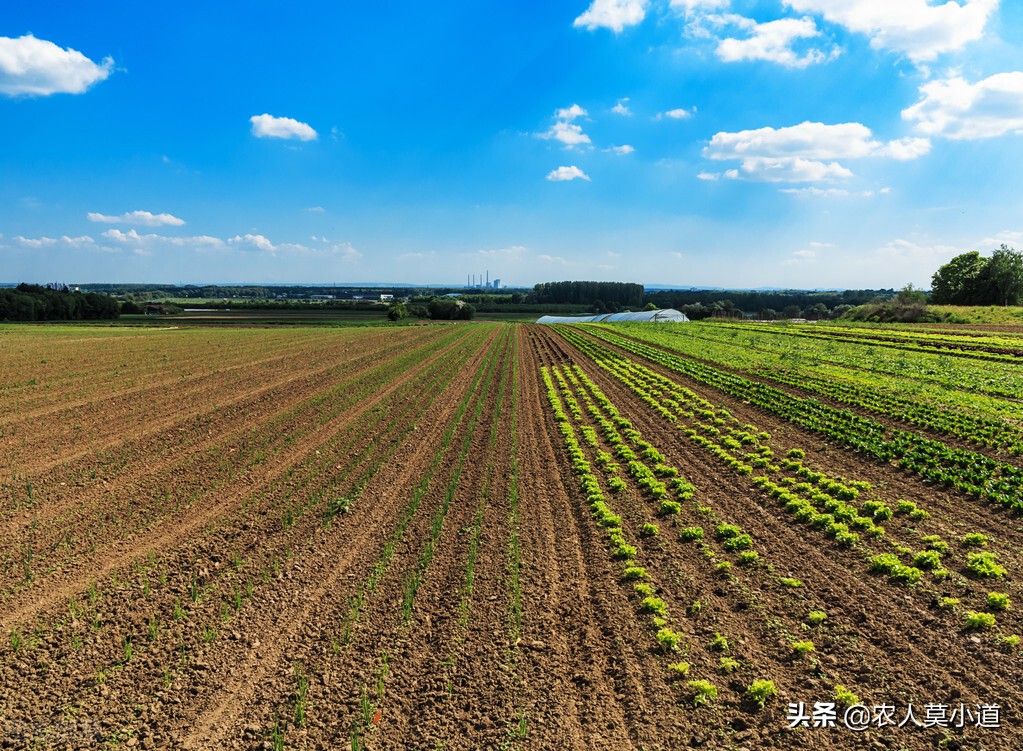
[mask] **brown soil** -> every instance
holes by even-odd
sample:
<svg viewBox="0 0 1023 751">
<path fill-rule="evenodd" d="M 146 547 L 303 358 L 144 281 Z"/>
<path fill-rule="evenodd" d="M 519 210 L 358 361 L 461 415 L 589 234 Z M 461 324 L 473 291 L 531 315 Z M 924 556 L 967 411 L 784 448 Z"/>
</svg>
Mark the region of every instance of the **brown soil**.
<svg viewBox="0 0 1023 751">
<path fill-rule="evenodd" d="M 116 333 L 86 330 L 40 342 L 23 333 L 3 356 L 8 390 L 0 392 L 1 514 L 0 748 L 291 749 L 781 749 L 936 748 L 945 735 L 935 727 L 855 733 L 844 728 L 788 730 L 787 702 L 826 701 L 841 683 L 869 704 L 1000 702 L 1003 729 L 952 731 L 944 748 L 1015 748 L 1022 742 L 1019 694 L 1023 665 L 994 635 L 963 630 L 962 609 L 979 609 L 987 591 L 1006 591 L 1018 603 L 1023 534 L 1018 521 L 995 508 L 924 486 L 911 476 L 831 446 L 759 410 L 690 383 L 683 384 L 771 433 L 775 453 L 804 447 L 807 465 L 836 476 L 872 481 L 878 497 L 912 499 L 932 513 L 925 521 L 892 520 L 877 553 L 936 533 L 953 543 L 950 582 L 907 589 L 868 574 L 864 549 L 841 548 L 814 530 L 794 524 L 777 502 L 694 444 L 612 377 L 546 327 L 477 325 L 358 331 L 233 329 Z M 622 493 L 606 494 L 684 641 L 684 653 L 661 654 L 650 619 L 590 512 L 550 409 L 539 367 L 576 362 L 621 411 L 699 490 L 678 517 L 663 517 L 631 477 Z M 715 561 L 737 561 L 713 536 L 723 521 L 749 532 L 763 561 L 723 577 L 697 545 L 678 539 L 680 527 L 702 525 Z M 996 584 L 963 578 L 962 532 L 983 531 L 1011 575 Z M 780 694 L 759 711 L 744 694 L 754 679 L 771 679 Z M 718 699 L 696 709 L 688 680 L 709 679 L 719 690 Z M 725 635 L 737 669 L 725 674 L 710 639 Z M 1000 632 L 1023 631 L 1023 622 L 1013 609 L 997 616 Z M 940 593 L 963 600 L 956 615 L 933 607 Z M 816 652 L 800 659 L 791 642 L 812 638 Z M 827 610 L 826 623 L 810 629 L 806 613 Z M 129 385 L 116 371 L 127 362 L 139 363 Z M 667 665 L 682 659 L 691 665 L 683 679 Z M 657 537 L 639 536 L 646 523 L 660 525 Z M 803 582 L 797 590 L 779 583 L 787 575 Z"/>
</svg>

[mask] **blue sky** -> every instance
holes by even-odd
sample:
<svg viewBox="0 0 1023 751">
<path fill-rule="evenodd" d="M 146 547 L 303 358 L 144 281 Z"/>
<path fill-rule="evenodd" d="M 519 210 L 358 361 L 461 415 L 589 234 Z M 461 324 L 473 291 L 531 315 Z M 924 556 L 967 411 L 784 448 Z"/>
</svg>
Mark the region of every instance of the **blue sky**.
<svg viewBox="0 0 1023 751">
<path fill-rule="evenodd" d="M 688 286 L 884 287 L 927 286 L 933 270 L 959 252 L 1023 246 L 1019 171 L 1023 156 L 1023 3 L 994 0 L 663 0 L 553 0 L 543 3 L 304 3 L 293 7 L 256 0 L 241 6 L 183 1 L 170 6 L 38 1 L 4 8 L 0 30 L 0 281 L 128 282 L 367 282 L 452 283 L 486 271 L 513 286 L 560 279 L 609 279 Z"/>
</svg>

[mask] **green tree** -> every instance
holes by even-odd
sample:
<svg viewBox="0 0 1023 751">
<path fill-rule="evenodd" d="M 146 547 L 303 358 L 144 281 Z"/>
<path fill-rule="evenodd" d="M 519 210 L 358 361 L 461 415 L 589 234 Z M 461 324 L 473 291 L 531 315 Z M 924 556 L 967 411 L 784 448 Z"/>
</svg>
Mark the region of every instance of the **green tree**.
<svg viewBox="0 0 1023 751">
<path fill-rule="evenodd" d="M 948 263 L 940 267 L 932 277 L 931 302 L 938 304 L 952 304 L 961 305 L 982 304 L 979 286 L 981 276 L 988 263 L 976 250 L 956 256 Z"/>
<path fill-rule="evenodd" d="M 387 308 L 387 317 L 392 321 L 400 321 L 408 316 L 408 307 L 402 302 L 394 302 Z"/>
<path fill-rule="evenodd" d="M 979 279 L 979 283 L 984 293 L 985 304 L 1018 305 L 1023 301 L 1023 253 L 1002 244 L 999 249 L 994 251 Z"/>
</svg>

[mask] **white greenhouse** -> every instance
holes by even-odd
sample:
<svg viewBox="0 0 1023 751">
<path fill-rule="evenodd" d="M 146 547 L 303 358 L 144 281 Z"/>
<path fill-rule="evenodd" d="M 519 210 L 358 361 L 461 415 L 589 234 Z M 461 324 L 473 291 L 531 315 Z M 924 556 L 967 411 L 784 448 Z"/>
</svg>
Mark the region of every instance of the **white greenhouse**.
<svg viewBox="0 0 1023 751">
<path fill-rule="evenodd" d="M 656 310 L 632 312 L 604 314 L 584 316 L 542 316 L 537 320 L 537 324 L 607 323 L 626 322 L 689 322 L 689 317 L 677 310 L 669 308 Z"/>
</svg>

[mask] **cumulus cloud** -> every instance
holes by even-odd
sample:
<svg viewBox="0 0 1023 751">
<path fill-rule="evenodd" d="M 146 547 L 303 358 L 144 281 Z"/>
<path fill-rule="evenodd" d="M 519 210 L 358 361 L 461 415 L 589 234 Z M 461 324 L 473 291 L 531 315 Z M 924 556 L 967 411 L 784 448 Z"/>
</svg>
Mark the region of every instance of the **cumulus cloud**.
<svg viewBox="0 0 1023 751">
<path fill-rule="evenodd" d="M 548 140 L 555 140 L 563 144 L 569 149 L 590 144 L 591 140 L 583 131 L 582 126 L 572 121 L 578 118 L 587 116 L 587 111 L 577 104 L 573 104 L 569 107 L 560 109 L 555 112 L 555 121 L 547 131 L 535 135 L 540 138 Z"/>
<path fill-rule="evenodd" d="M 647 0 L 593 0 L 588 9 L 574 20 L 574 26 L 594 30 L 601 27 L 610 29 L 618 34 L 627 26 L 632 26 L 640 23 L 645 17 Z"/>
<path fill-rule="evenodd" d="M 80 52 L 71 48 L 62 48 L 52 42 L 26 35 L 18 38 L 0 37 L 0 93 L 9 96 L 44 96 L 60 93 L 80 94 L 109 76 L 113 68 L 113 58 L 107 57 L 97 64 Z"/>
<path fill-rule="evenodd" d="M 822 36 L 812 18 L 798 18 L 785 18 L 763 23 L 751 22 L 742 24 L 750 35 L 742 39 L 729 37 L 719 40 L 716 51 L 719 58 L 726 62 L 752 61 L 757 60 L 773 62 L 787 67 L 800 68 L 832 58 L 839 53 L 835 47 L 828 54 L 814 47 L 799 55 L 792 47 L 798 40 L 812 39 Z"/>
<path fill-rule="evenodd" d="M 707 11 L 725 8 L 729 5 L 731 0 L 671 0 L 670 7 L 681 10 L 688 15 L 696 11 Z"/>
<path fill-rule="evenodd" d="M 585 117 L 589 112 L 577 104 L 573 103 L 570 107 L 557 110 L 555 114 L 556 119 L 570 121 L 580 117 Z"/>
<path fill-rule="evenodd" d="M 156 214 L 146 211 L 137 210 L 118 215 L 106 215 L 96 212 L 88 212 L 87 219 L 92 222 L 114 224 L 123 224 L 149 227 L 168 226 L 181 226 L 185 224 L 184 220 L 167 213 Z"/>
<path fill-rule="evenodd" d="M 794 195 L 820 197 L 825 197 L 848 196 L 849 192 L 845 189 L 833 188 L 822 189 L 815 186 L 800 188 L 788 188 L 780 189 L 780 192 Z"/>
<path fill-rule="evenodd" d="M 495 249 L 482 249 L 467 253 L 462 254 L 462 255 L 487 259 L 496 259 L 511 260 L 522 257 L 528 252 L 526 247 L 517 245 Z"/>
<path fill-rule="evenodd" d="M 632 112 L 628 106 L 629 98 L 625 97 L 626 98 L 619 99 L 615 106 L 610 109 L 612 113 L 624 116 L 631 116 Z"/>
<path fill-rule="evenodd" d="M 927 0 L 826 0 L 784 0 L 785 5 L 799 12 L 817 14 L 829 21 L 870 37 L 872 47 L 903 53 L 915 62 L 934 60 L 938 54 L 962 49 L 967 43 L 981 38 L 989 17 L 999 5 L 999 0 L 952 0 L 936 5 Z"/>
<path fill-rule="evenodd" d="M 902 111 L 903 120 L 915 121 L 915 128 L 923 134 L 957 140 L 965 140 L 989 138 L 1023 131 L 1023 72 L 1016 71 L 996 74 L 973 84 L 958 76 L 929 82 L 920 87 L 921 101 Z"/>
<path fill-rule="evenodd" d="M 627 143 L 622 145 L 613 145 L 607 150 L 619 156 L 625 156 L 635 152 L 635 148 Z"/>
<path fill-rule="evenodd" d="M 724 173 L 729 177 L 771 182 L 820 182 L 852 177 L 853 172 L 836 160 L 872 157 L 886 157 L 898 159 L 912 159 L 927 153 L 931 144 L 925 139 L 906 139 L 885 143 L 875 140 L 870 129 L 859 123 L 828 124 L 804 122 L 798 125 L 777 129 L 769 127 L 737 132 L 720 132 L 714 135 L 703 152 L 705 157 L 714 160 L 739 160 L 740 168 Z"/>
<path fill-rule="evenodd" d="M 560 166 L 547 175 L 547 181 L 569 181 L 579 179 L 589 181 L 590 179 L 581 169 L 575 166 Z"/>
<path fill-rule="evenodd" d="M 237 235 L 227 240 L 229 245 L 238 247 L 242 249 L 272 252 L 276 251 L 276 246 L 267 238 L 260 234 L 246 234 L 242 236 Z"/>
<path fill-rule="evenodd" d="M 691 111 L 680 108 L 676 108 L 658 114 L 656 119 L 672 119 L 677 120 L 688 119 L 692 115 Z"/>
<path fill-rule="evenodd" d="M 716 181 L 720 179 L 720 173 L 713 173 L 705 171 L 701 171 L 701 172 L 697 174 L 697 178 L 703 181 Z"/>
<path fill-rule="evenodd" d="M 296 139 L 303 141 L 315 140 L 318 136 L 317 132 L 307 124 L 288 117 L 275 117 L 268 114 L 263 114 L 250 117 L 253 135 L 260 138 Z"/>
</svg>

